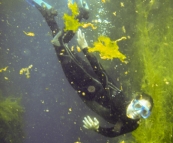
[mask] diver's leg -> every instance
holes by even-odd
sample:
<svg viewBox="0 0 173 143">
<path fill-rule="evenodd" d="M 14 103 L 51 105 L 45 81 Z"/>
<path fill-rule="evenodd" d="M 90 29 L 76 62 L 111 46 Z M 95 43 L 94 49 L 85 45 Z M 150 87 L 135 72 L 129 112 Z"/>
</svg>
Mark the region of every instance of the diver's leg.
<svg viewBox="0 0 173 143">
<path fill-rule="evenodd" d="M 65 75 L 69 83 L 74 89 L 82 100 L 88 107 L 99 115 L 105 118 L 109 117 L 111 113 L 110 107 L 109 106 L 105 106 L 105 102 L 107 102 L 108 105 L 110 101 L 105 96 L 104 98 L 104 94 L 106 94 L 105 90 L 102 85 L 98 80 L 98 79 L 93 77 L 86 72 L 86 71 L 80 64 L 76 63 L 75 59 L 71 56 L 72 55 L 67 53 L 69 52 L 65 50 L 67 49 L 63 47 L 57 47 L 57 49 L 55 45 L 57 55 L 60 62 Z M 98 101 L 100 98 L 100 102 Z M 104 99 L 104 103 L 103 101 Z"/>
<path fill-rule="evenodd" d="M 55 15 L 56 17 L 58 13 L 57 12 L 53 7 L 48 8 L 46 4 L 45 6 L 43 2 L 41 6 L 36 3 L 35 2 L 35 6 L 40 12 L 45 19 L 52 32 L 52 36 L 54 37 L 59 31 L 59 28 L 55 20 Z"/>
<path fill-rule="evenodd" d="M 61 32 L 63 33 L 57 33 L 57 31 L 59 31 L 58 27 L 54 18 L 55 17 L 57 13 L 53 10 L 55 9 L 47 9 L 47 7 L 45 6 L 36 5 L 37 8 L 41 13 L 46 20 L 49 26 L 52 31 L 54 38 L 54 42 L 59 44 L 54 44 L 55 49 L 59 60 L 61 64 L 65 74 L 68 80 L 71 85 L 78 93 L 83 100 L 91 100 L 94 98 L 95 98 L 96 93 L 101 92 L 101 90 L 105 90 L 102 87 L 102 86 L 99 81 L 88 74 L 83 68 L 72 52 L 64 45 L 64 41 L 67 42 L 73 37 L 74 33 L 71 31 L 65 32 L 67 33 Z M 79 19 L 79 21 L 83 18 L 87 19 L 88 17 L 88 11 L 83 8 L 80 8 L 80 14 L 75 18 Z M 56 37 L 55 35 L 56 33 Z"/>
<path fill-rule="evenodd" d="M 45 19 L 52 32 L 53 38 L 57 33 L 58 35 L 59 30 L 58 26 L 55 20 L 55 16 L 57 16 L 57 11 L 52 7 L 43 1 L 39 0 L 34 0 L 32 1 L 35 6 L 40 12 Z M 82 7 L 80 8 L 79 9 L 79 15 L 75 18 L 78 19 L 80 22 L 83 19 L 87 20 L 89 17 L 89 11 L 86 9 Z M 64 44 L 65 43 L 68 43 L 73 37 L 75 34 L 74 32 L 70 30 L 71 31 L 64 32 L 64 30 L 62 35 L 65 35 L 63 39 Z"/>
<path fill-rule="evenodd" d="M 55 15 L 56 17 L 58 13 L 57 12 L 54 8 L 50 8 L 52 9 L 46 10 L 46 12 L 42 11 L 44 10 L 42 9 L 39 10 L 45 19 L 47 23 L 50 28 L 50 29 L 52 32 L 52 36 L 54 37 L 60 30 L 58 26 L 56 21 L 55 20 Z"/>
<path fill-rule="evenodd" d="M 97 79 L 93 77 L 89 74 L 86 71 L 81 65 L 75 58 L 77 58 L 72 54 L 74 53 L 70 53 L 71 51 L 67 48 L 69 47 L 62 46 L 56 47 L 58 46 L 54 46 L 56 51 L 57 56 L 62 67 L 65 75 L 68 81 L 75 90 L 79 95 L 84 102 L 90 100 L 90 101 L 95 99 L 97 94 L 101 94 L 104 90 L 101 84 Z"/>
<path fill-rule="evenodd" d="M 97 78 L 87 72 L 85 69 L 87 69 L 89 65 L 85 63 L 85 64 L 85 68 L 81 62 L 83 60 L 70 50 L 67 46 L 67 44 L 64 44 L 63 39 L 65 37 L 61 36 L 61 33 L 58 34 L 54 37 L 59 40 L 57 45 L 53 44 L 54 45 L 57 56 L 62 67 L 65 75 L 66 75 L 67 79 L 71 85 L 77 92 L 84 102 L 87 100 L 92 100 L 96 98 L 97 96 L 97 95 L 101 94 L 104 90 L 103 86 L 101 84 Z"/>
</svg>

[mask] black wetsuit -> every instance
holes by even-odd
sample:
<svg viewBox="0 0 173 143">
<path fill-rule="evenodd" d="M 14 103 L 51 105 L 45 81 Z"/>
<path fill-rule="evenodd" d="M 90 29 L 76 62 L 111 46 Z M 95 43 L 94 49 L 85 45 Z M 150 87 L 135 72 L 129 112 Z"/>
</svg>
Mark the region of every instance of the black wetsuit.
<svg viewBox="0 0 173 143">
<path fill-rule="evenodd" d="M 126 110 L 127 106 L 130 102 L 128 99 L 128 101 L 122 93 L 115 85 L 111 79 L 107 74 L 94 55 L 88 52 L 87 47 L 83 49 L 83 52 L 89 62 L 89 63 L 82 59 L 76 54 L 71 51 L 65 43 L 67 43 L 71 40 L 74 35 L 73 31 L 63 32 L 62 30 L 62 34 L 59 38 L 60 46 L 56 46 L 54 45 L 57 56 L 62 66 L 65 75 L 67 79 L 71 85 L 78 94 L 83 101 L 89 107 L 103 118 L 110 123 L 114 124 L 113 128 L 108 128 L 98 127 L 100 128 L 96 131 L 104 136 L 113 137 L 127 133 L 135 130 L 138 126 L 137 120 L 133 120 L 126 117 Z M 36 7 L 38 8 L 48 24 L 52 32 L 53 37 L 60 31 L 57 24 L 53 17 L 47 17 L 47 15 L 40 7 Z M 88 19 L 88 12 L 81 8 L 80 10 L 80 14 L 77 18 L 80 20 L 83 18 Z"/>
</svg>

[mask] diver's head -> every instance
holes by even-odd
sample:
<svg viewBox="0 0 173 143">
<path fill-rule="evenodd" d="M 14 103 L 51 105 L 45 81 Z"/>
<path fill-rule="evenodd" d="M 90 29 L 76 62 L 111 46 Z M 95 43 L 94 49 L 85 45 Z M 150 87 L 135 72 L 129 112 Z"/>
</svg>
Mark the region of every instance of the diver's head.
<svg viewBox="0 0 173 143">
<path fill-rule="evenodd" d="M 131 101 L 127 108 L 126 113 L 127 117 L 133 119 L 137 119 L 144 118 L 144 119 L 148 118 L 150 114 L 153 107 L 153 101 L 152 97 L 144 93 L 141 94 L 137 96 L 136 97 L 136 98 Z"/>
</svg>

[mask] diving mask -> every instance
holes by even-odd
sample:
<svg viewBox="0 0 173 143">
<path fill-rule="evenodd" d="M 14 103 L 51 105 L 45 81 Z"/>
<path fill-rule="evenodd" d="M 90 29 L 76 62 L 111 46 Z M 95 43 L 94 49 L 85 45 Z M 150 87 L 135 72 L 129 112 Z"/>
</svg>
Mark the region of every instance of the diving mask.
<svg viewBox="0 0 173 143">
<path fill-rule="evenodd" d="M 134 119 L 139 119 L 141 117 L 145 119 L 149 117 L 150 113 L 150 106 L 151 106 L 149 101 L 148 101 L 144 99 L 138 99 L 140 100 L 135 99 L 134 100 L 133 99 L 127 108 L 127 109 L 126 113 L 127 117 Z"/>
</svg>

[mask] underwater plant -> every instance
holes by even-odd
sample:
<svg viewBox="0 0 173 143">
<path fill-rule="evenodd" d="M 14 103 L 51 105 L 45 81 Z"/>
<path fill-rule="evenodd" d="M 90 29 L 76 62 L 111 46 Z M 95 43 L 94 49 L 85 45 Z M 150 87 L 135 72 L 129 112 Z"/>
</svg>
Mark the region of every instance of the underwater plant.
<svg viewBox="0 0 173 143">
<path fill-rule="evenodd" d="M 91 23 L 79 22 L 79 20 L 75 18 L 79 15 L 79 9 L 75 1 L 74 3 L 68 2 L 68 7 L 71 11 L 71 15 L 69 15 L 65 13 L 64 14 L 63 18 L 65 26 L 64 31 L 66 31 L 73 30 L 71 31 L 75 32 L 77 31 L 79 27 L 85 28 L 90 27 L 94 30 L 98 28 Z"/>
<path fill-rule="evenodd" d="M 22 128 L 23 126 L 22 117 L 24 110 L 20 103 L 21 98 L 17 98 L 9 97 L 5 98 L 0 95 L 0 142 L 3 143 L 22 143 L 23 137 L 23 133 Z"/>
<path fill-rule="evenodd" d="M 78 7 L 76 3 L 73 4 L 69 2 L 68 5 L 68 6 L 72 13 L 72 15 L 69 15 L 65 13 L 63 17 L 64 22 L 65 26 L 64 32 L 65 31 L 71 30 L 75 32 L 76 30 L 77 32 L 78 27 L 83 25 L 84 24 L 80 23 L 78 19 L 76 19 L 76 17 L 79 13 L 79 11 Z"/>
<path fill-rule="evenodd" d="M 5 67 L 0 69 L 0 72 L 6 71 L 8 67 L 8 66 Z"/>
<path fill-rule="evenodd" d="M 30 78 L 30 71 L 29 71 L 33 66 L 34 65 L 29 65 L 28 67 L 20 69 L 19 73 L 20 75 L 25 74 L 26 76 L 26 78 Z"/>
<path fill-rule="evenodd" d="M 151 95 L 154 101 L 154 107 L 152 111 L 151 116 L 147 119 L 140 122 L 140 127 L 131 134 L 135 137 L 135 141 L 130 141 L 136 143 L 173 143 L 173 131 L 172 133 L 173 125 L 172 121 L 173 119 L 173 95 L 172 97 L 173 89 L 173 72 L 172 68 L 173 62 L 173 58 L 172 54 L 173 52 L 172 46 L 173 44 L 172 40 L 173 36 L 173 30 L 172 21 L 173 17 L 172 15 L 171 0 L 168 0 L 163 2 L 158 0 L 146 1 L 145 2 L 136 0 L 135 7 L 136 5 L 136 31 L 134 40 L 133 49 L 133 56 L 131 59 L 131 64 L 130 71 L 136 70 L 135 76 L 133 75 L 130 77 L 133 78 L 133 82 L 131 86 L 135 87 L 139 87 L 139 84 L 141 90 L 150 95 Z M 140 79 L 136 78 L 140 76 Z"/>
<path fill-rule="evenodd" d="M 113 58 L 117 58 L 121 60 L 123 62 L 126 58 L 126 56 L 122 54 L 119 50 L 119 48 L 117 44 L 117 42 L 121 41 L 122 40 L 127 38 L 125 37 L 123 37 L 115 41 L 111 41 L 109 37 L 104 36 L 100 36 L 98 39 L 98 41 L 94 42 L 94 46 L 93 48 L 89 48 L 88 51 L 90 52 L 94 52 L 96 51 L 100 53 L 100 55 L 101 59 L 105 59 L 112 60 Z"/>
</svg>

